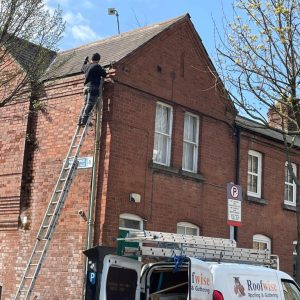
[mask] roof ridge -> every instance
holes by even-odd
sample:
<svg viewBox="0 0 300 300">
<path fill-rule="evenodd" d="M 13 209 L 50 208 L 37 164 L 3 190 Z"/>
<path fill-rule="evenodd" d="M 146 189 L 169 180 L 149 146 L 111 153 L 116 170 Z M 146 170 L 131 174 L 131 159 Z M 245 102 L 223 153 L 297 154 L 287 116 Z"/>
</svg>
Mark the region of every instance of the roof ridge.
<svg viewBox="0 0 300 300">
<path fill-rule="evenodd" d="M 83 49 L 94 45 L 99 44 L 105 43 L 112 40 L 121 38 L 131 34 L 134 33 L 145 31 L 149 30 L 155 27 L 160 26 L 166 25 L 168 23 L 172 24 L 190 15 L 187 13 L 180 16 L 164 21 L 159 22 L 146 26 L 134 29 L 117 35 L 107 37 L 90 43 L 73 48 L 64 51 L 58 52 L 56 53 L 59 54 L 64 54 L 70 52 L 75 51 L 78 49 Z"/>
</svg>

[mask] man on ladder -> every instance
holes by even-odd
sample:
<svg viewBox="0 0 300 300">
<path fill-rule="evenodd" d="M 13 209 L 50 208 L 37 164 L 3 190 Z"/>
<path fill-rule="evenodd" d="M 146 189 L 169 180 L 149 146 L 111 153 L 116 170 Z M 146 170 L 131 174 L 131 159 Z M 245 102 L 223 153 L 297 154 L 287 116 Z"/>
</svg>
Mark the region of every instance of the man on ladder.
<svg viewBox="0 0 300 300">
<path fill-rule="evenodd" d="M 93 108 L 96 103 L 100 93 L 99 90 L 101 78 L 102 77 L 104 78 L 110 75 L 113 75 L 114 70 L 109 70 L 108 72 L 99 65 L 99 62 L 101 57 L 99 53 L 94 53 L 92 56 L 92 63 L 89 62 L 89 57 L 87 56 L 84 61 L 82 68 L 85 75 L 84 90 L 84 105 L 81 111 L 78 123 L 79 126 L 85 126 L 88 120 L 90 113 L 93 109 Z"/>
</svg>

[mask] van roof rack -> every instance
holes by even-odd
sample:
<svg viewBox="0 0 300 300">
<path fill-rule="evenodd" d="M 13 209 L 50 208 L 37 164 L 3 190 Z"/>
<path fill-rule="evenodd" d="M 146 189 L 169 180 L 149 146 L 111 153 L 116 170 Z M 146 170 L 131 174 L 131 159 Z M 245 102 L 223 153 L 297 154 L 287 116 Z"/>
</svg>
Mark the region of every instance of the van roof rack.
<svg viewBox="0 0 300 300">
<path fill-rule="evenodd" d="M 278 256 L 270 254 L 270 250 L 261 250 L 242 248 L 238 248 L 234 240 L 220 238 L 200 236 L 187 235 L 171 233 L 151 231 L 129 231 L 127 237 L 123 238 L 118 238 L 117 240 L 125 242 L 125 245 L 123 253 L 124 256 L 136 256 L 144 258 L 156 258 L 160 257 L 171 258 L 175 256 L 180 256 L 193 257 L 208 261 L 223 262 L 231 262 L 258 265 L 262 265 L 273 268 L 279 268 L 279 261 Z M 126 242 L 135 242 L 140 244 L 136 247 L 131 244 L 126 244 Z"/>
</svg>

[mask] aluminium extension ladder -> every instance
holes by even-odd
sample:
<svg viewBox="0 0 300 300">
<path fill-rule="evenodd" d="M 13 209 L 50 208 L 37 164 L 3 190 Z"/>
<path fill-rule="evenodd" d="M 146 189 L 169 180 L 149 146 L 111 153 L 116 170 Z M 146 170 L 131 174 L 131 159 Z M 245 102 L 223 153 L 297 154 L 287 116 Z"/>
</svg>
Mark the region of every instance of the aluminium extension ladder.
<svg viewBox="0 0 300 300">
<path fill-rule="evenodd" d="M 186 235 L 180 234 L 162 232 L 148 231 L 130 231 L 127 237 L 116 239 L 126 242 L 135 242 L 139 243 L 139 247 L 126 247 L 125 245 L 123 256 L 136 256 L 146 258 L 171 258 L 175 256 L 194 257 L 205 261 L 224 262 L 232 262 L 246 264 L 260 265 L 279 269 L 279 261 L 278 256 L 270 254 L 270 251 L 266 250 L 260 250 L 244 248 L 237 248 L 235 240 L 211 237 Z"/>
<path fill-rule="evenodd" d="M 53 233 L 68 193 L 79 163 L 78 160 L 78 156 L 89 126 L 91 116 L 93 111 L 92 111 L 88 120 L 84 127 L 78 125 L 74 134 L 67 154 L 62 166 L 61 171 L 52 194 L 52 195 L 36 237 L 36 241 L 21 280 L 18 290 L 14 299 L 16 300 L 23 299 L 28 300 L 32 292 L 35 282 L 37 278 L 47 251 Z M 102 78 L 100 86 L 100 94 L 97 102 L 102 101 L 103 80 Z M 96 107 L 96 104 L 93 109 Z"/>
</svg>

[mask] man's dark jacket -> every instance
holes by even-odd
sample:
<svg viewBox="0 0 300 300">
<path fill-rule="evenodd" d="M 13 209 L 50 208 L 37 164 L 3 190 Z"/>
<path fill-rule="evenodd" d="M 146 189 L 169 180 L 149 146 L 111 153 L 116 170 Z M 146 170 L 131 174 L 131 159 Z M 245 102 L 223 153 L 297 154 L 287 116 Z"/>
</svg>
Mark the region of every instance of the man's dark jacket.
<svg viewBox="0 0 300 300">
<path fill-rule="evenodd" d="M 89 92 L 94 96 L 98 96 L 99 94 L 99 89 L 101 77 L 106 77 L 107 74 L 105 70 L 97 63 L 84 63 L 82 67 L 82 71 L 85 73 L 85 80 L 84 85 L 89 88 Z"/>
</svg>

